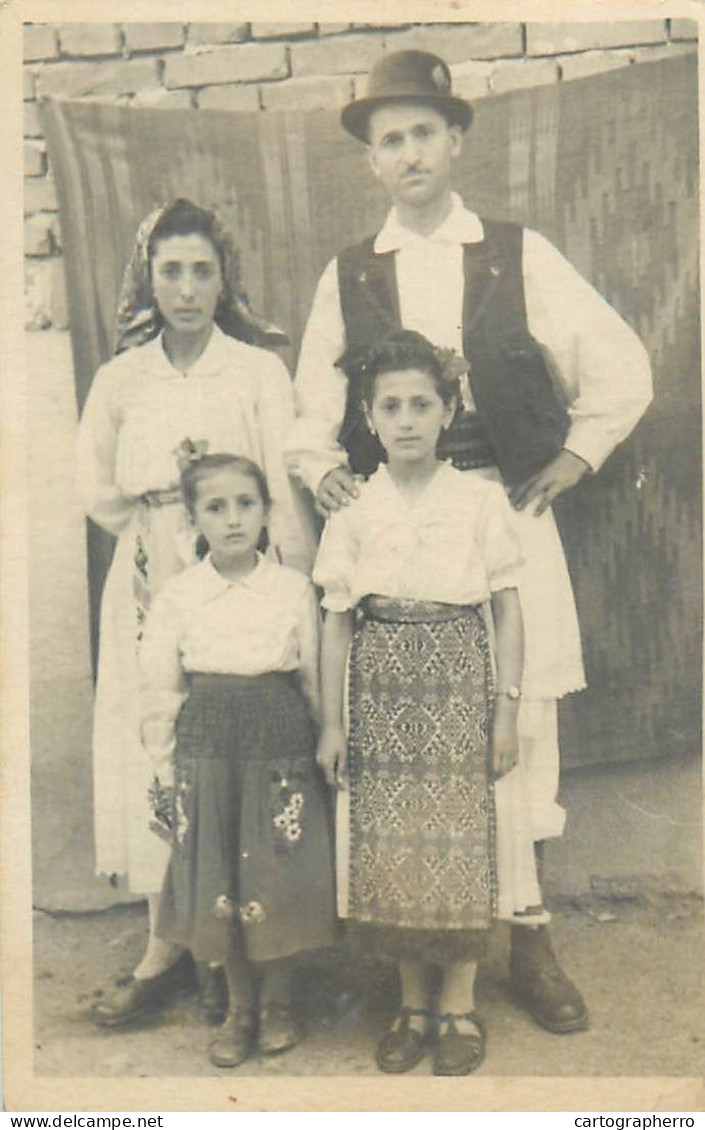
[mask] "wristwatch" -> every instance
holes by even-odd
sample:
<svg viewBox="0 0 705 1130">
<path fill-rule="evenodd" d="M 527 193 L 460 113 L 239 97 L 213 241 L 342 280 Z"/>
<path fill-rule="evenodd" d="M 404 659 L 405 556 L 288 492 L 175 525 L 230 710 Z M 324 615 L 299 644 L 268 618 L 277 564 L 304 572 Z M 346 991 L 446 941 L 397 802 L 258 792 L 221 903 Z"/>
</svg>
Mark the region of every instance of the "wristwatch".
<svg viewBox="0 0 705 1130">
<path fill-rule="evenodd" d="M 521 691 L 519 687 L 515 685 L 511 685 L 502 689 L 498 689 L 496 693 L 499 697 L 501 695 L 506 697 L 513 701 L 518 701 L 521 697 Z"/>
</svg>

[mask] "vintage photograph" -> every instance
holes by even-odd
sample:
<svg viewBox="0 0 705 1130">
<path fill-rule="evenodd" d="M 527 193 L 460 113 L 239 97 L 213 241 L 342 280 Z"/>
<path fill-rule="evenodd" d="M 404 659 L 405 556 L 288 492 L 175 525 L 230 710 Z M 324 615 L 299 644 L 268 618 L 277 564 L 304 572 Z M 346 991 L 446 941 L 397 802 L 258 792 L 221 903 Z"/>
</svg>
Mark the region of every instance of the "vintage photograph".
<svg viewBox="0 0 705 1130">
<path fill-rule="evenodd" d="M 46 1080 L 378 1078 L 616 1078 L 701 1077 L 704 1049 L 701 730 L 702 590 L 698 23 L 670 16 L 596 21 L 251 22 L 24 22 L 23 37 L 25 352 L 28 383 L 29 601 L 34 1076 Z"/>
</svg>

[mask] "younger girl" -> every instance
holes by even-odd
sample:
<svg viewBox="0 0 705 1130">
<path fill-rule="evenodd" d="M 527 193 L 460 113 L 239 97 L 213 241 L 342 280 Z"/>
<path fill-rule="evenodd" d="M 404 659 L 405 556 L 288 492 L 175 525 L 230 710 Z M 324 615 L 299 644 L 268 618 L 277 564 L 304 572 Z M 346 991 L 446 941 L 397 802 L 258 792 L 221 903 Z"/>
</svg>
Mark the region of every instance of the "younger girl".
<svg viewBox="0 0 705 1130">
<path fill-rule="evenodd" d="M 402 330 L 371 349 L 361 365 L 368 427 L 378 436 L 388 459 L 360 489 L 359 499 L 329 518 L 313 576 L 324 591 L 325 621 L 322 652 L 323 716 L 317 757 L 330 783 L 338 785 L 339 907 L 357 943 L 396 960 L 401 978 L 402 1009 L 378 1045 L 376 1060 L 382 1071 L 402 1073 L 418 1063 L 435 1035 L 434 1073 L 469 1074 L 484 1058 L 485 1031 L 473 1008 L 476 963 L 494 918 L 518 915 L 541 903 L 517 760 L 517 718 L 522 670 L 522 621 L 516 586 L 518 551 L 509 526 L 509 509 L 501 487 L 476 476 L 465 475 L 435 457 L 438 437 L 454 416 L 457 387 L 432 346 L 418 333 Z M 427 961 L 442 967 L 438 1015 L 429 1010 L 425 979 Z M 349 667 L 349 733 L 343 732 L 346 663 Z M 490 602 L 495 672 L 482 605 Z M 508 774 L 504 794 L 494 779 Z"/>
<path fill-rule="evenodd" d="M 315 764 L 313 719 L 318 707 L 317 609 L 312 585 L 302 574 L 264 559 L 257 551 L 269 513 L 270 498 L 265 478 L 255 462 L 234 455 L 218 454 L 197 458 L 182 473 L 183 498 L 196 529 L 211 549 L 203 561 L 167 581 L 152 606 L 141 648 L 143 741 L 153 763 L 156 824 L 166 827 L 173 847 L 162 894 L 157 935 L 191 951 L 197 961 L 224 964 L 230 999 L 229 1015 L 210 1049 L 211 1062 L 218 1067 L 234 1067 L 249 1055 L 258 1029 L 260 1052 L 271 1053 L 292 1046 L 299 1037 L 289 995 L 288 960 L 295 953 L 328 945 L 333 938 L 333 882 L 325 792 Z M 262 974 L 258 1001 L 254 973 Z"/>
</svg>

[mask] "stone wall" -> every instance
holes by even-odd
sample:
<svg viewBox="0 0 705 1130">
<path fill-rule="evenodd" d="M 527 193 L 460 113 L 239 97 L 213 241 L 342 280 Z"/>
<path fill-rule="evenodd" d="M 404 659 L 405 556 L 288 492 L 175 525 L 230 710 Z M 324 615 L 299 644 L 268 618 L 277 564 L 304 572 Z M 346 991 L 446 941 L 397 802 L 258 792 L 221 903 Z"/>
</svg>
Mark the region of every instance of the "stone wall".
<svg viewBox="0 0 705 1130">
<path fill-rule="evenodd" d="M 83 98 L 149 107 L 268 111 L 289 108 L 317 109 L 341 106 L 364 89 L 366 72 L 381 51 L 414 47 L 438 52 L 451 64 L 456 92 L 472 100 L 521 88 L 581 78 L 607 70 L 697 49 L 697 25 L 693 20 L 665 19 L 560 24 L 480 23 L 396 25 L 288 23 L 101 23 L 25 24 L 24 43 L 25 242 L 27 273 L 27 329 L 68 329 L 56 196 L 38 112 L 38 102 L 45 97 Z"/>
</svg>

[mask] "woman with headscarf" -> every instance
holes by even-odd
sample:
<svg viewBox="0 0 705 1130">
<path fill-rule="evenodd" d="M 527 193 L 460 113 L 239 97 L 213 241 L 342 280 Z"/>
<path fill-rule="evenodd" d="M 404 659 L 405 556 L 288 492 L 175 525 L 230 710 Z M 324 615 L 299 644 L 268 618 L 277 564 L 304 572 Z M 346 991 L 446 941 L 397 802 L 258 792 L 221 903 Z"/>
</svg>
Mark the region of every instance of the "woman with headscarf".
<svg viewBox="0 0 705 1130">
<path fill-rule="evenodd" d="M 148 897 L 150 928 L 147 950 L 126 986 L 96 1004 L 92 1015 L 97 1024 L 115 1026 L 132 1021 L 160 1004 L 181 978 L 181 951 L 155 936 L 154 927 L 168 853 L 167 845 L 150 831 L 150 817 L 159 799 L 151 785 L 149 764 L 140 744 L 137 652 L 150 603 L 165 579 L 194 561 L 195 539 L 178 490 L 180 468 L 194 453 L 231 452 L 252 458 L 267 476 L 273 500 L 268 531 L 270 551 L 286 564 L 309 571 L 314 543 L 307 537 L 303 513 L 284 467 L 281 450 L 294 416 L 290 377 L 281 360 L 261 346 L 283 340 L 281 334 L 253 314 L 241 287 L 236 250 L 213 213 L 181 198 L 151 213 L 141 224 L 125 275 L 117 315 L 116 356 L 96 372 L 79 427 L 77 481 L 89 517 L 118 539 L 102 598 L 99 655 L 94 718 L 94 813 L 97 873 L 125 876 L 130 890 Z"/>
</svg>

